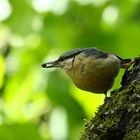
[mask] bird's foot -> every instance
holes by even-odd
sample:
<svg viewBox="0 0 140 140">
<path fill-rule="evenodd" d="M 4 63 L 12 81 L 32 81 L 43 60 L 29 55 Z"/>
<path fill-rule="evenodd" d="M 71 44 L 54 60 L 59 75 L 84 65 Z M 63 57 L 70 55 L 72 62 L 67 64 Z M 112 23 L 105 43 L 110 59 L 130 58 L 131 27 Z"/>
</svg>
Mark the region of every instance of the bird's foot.
<svg viewBox="0 0 140 140">
<path fill-rule="evenodd" d="M 105 98 L 104 101 L 106 102 L 111 98 L 107 96 L 107 92 L 105 93 L 103 94 L 105 94 Z"/>
</svg>

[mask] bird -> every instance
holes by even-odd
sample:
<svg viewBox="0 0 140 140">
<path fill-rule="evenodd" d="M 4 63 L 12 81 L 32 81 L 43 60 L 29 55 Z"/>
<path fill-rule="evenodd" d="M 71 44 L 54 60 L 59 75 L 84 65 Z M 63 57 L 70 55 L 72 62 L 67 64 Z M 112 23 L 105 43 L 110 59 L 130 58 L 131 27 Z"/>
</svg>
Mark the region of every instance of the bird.
<svg viewBox="0 0 140 140">
<path fill-rule="evenodd" d="M 126 69 L 126 71 L 131 64 L 132 60 L 128 58 L 129 59 L 124 59 L 115 54 L 104 51 L 102 51 L 96 48 L 92 47 L 90 48 L 79 48 L 68 51 L 62 54 L 57 60 L 41 64 L 43 68 L 59 68 L 66 72 L 67 75 L 71 78 L 73 82 L 79 89 L 90 92 L 100 94 L 100 93 L 105 94 L 105 98 L 107 95 L 108 90 L 112 88 L 115 79 L 119 72 L 120 68 Z"/>
</svg>

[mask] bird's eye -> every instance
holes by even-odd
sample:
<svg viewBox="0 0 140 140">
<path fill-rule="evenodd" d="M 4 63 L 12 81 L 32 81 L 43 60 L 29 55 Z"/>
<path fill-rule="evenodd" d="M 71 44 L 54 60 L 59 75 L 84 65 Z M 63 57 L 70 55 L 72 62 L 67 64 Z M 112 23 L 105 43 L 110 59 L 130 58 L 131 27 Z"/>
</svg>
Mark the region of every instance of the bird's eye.
<svg viewBox="0 0 140 140">
<path fill-rule="evenodd" d="M 64 58 L 62 57 L 61 56 L 58 60 L 59 62 L 64 61 Z"/>
</svg>

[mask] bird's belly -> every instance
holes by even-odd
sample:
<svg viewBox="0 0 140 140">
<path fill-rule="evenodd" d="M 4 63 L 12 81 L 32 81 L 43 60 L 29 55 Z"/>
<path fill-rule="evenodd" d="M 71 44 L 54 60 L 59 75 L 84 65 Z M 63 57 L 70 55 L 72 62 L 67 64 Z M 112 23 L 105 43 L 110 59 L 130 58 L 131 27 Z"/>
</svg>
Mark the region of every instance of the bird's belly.
<svg viewBox="0 0 140 140">
<path fill-rule="evenodd" d="M 75 80 L 73 81 L 76 86 L 81 89 L 84 90 L 95 93 L 104 93 L 110 89 L 111 88 L 114 81 L 114 78 L 108 78 L 108 81 L 107 79 L 105 80 L 100 77 L 96 77 L 95 79 L 95 76 L 91 76 L 90 74 L 90 77 L 82 77 L 82 78 L 80 77 L 78 81 L 75 76 Z"/>
<path fill-rule="evenodd" d="M 110 66 L 108 67 L 95 67 L 92 69 L 84 70 L 82 74 L 79 70 L 79 72 L 72 74 L 74 75 L 70 78 L 72 78 L 75 85 L 79 88 L 83 90 L 84 90 L 95 93 L 104 93 L 108 91 L 112 86 L 115 78 L 119 71 L 119 67 L 116 67 L 114 71 L 114 67 L 110 67 Z"/>
<path fill-rule="evenodd" d="M 114 80 L 118 73 L 120 68 L 120 62 L 117 57 L 113 56 L 115 55 L 111 55 L 106 58 L 107 59 L 101 58 L 88 57 L 80 58 L 76 57 L 72 69 L 68 73 L 71 78 L 76 86 L 81 89 L 95 93 L 104 93 L 106 92 L 112 87 Z"/>
</svg>

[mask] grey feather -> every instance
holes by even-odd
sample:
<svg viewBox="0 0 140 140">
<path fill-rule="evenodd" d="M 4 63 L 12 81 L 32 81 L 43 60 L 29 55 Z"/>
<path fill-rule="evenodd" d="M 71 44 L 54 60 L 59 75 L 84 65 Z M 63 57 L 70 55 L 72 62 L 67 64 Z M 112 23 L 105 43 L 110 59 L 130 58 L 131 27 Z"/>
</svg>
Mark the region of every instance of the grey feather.
<svg viewBox="0 0 140 140">
<path fill-rule="evenodd" d="M 58 61 L 62 61 L 66 59 L 68 59 L 74 57 L 79 54 L 82 53 L 84 53 L 88 56 L 92 56 L 92 55 L 96 57 L 97 58 L 105 58 L 109 55 L 107 54 L 109 53 L 103 52 L 95 48 L 82 48 L 80 49 L 81 48 L 77 49 L 71 50 L 63 54 L 59 57 Z"/>
</svg>

